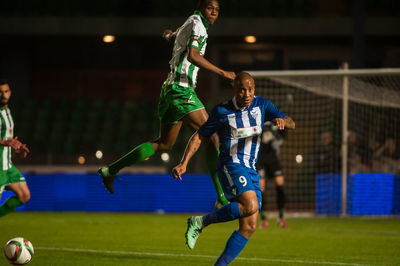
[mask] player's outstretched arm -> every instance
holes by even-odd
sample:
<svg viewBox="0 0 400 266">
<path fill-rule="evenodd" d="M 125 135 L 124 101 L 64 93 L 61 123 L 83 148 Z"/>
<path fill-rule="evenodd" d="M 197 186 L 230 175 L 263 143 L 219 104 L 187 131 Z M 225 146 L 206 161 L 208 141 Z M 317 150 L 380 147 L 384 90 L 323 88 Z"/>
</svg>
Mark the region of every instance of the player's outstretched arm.
<svg viewBox="0 0 400 266">
<path fill-rule="evenodd" d="M 276 118 L 272 120 L 273 123 L 278 126 L 279 129 L 282 130 L 286 128 L 294 129 L 295 127 L 295 123 L 291 117 L 287 116 L 283 117 L 285 118 Z"/>
<path fill-rule="evenodd" d="M 173 30 L 168 29 L 164 30 L 164 31 L 162 35 L 162 38 L 169 42 L 171 42 L 171 43 L 175 41 L 176 36 L 176 32 L 171 31 Z"/>
<path fill-rule="evenodd" d="M 235 76 L 236 76 L 234 72 L 226 71 L 223 70 L 219 68 L 210 62 L 200 54 L 200 50 L 197 49 L 193 47 L 191 47 L 189 51 L 189 54 L 188 59 L 190 62 L 203 69 L 205 69 L 215 73 L 226 79 L 230 80 L 234 80 Z"/>
<path fill-rule="evenodd" d="M 185 150 L 183 157 L 181 161 L 177 166 L 173 168 L 172 173 L 174 179 L 180 178 L 178 179 L 182 180 L 181 175 L 185 173 L 186 171 L 187 166 L 190 160 L 197 151 L 199 148 L 204 137 L 201 136 L 196 132 L 191 138 Z"/>
</svg>

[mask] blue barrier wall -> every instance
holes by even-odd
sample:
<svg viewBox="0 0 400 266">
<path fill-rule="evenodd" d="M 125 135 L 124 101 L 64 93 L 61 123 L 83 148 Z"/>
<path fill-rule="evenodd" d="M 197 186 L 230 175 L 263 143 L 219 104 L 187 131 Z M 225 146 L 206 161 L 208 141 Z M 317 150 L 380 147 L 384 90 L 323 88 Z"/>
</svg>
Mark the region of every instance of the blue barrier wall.
<svg viewBox="0 0 400 266">
<path fill-rule="evenodd" d="M 184 175 L 183 181 L 175 180 L 168 174 L 137 174 L 133 175 L 123 174 L 119 175 L 121 180 L 115 182 L 115 194 L 111 195 L 104 188 L 98 175 L 94 174 L 54 174 L 50 175 L 25 175 L 31 192 L 31 200 L 26 204 L 18 208 L 18 210 L 39 211 L 72 211 L 149 212 L 208 212 L 212 210 L 216 198 L 216 194 L 209 176 L 202 174 L 192 174 Z M 0 204 L 9 196 L 14 193 L 5 191 Z"/>
<path fill-rule="evenodd" d="M 115 183 L 116 194 L 111 195 L 104 189 L 98 174 L 56 174 L 52 175 L 25 175 L 33 198 L 27 203 L 16 210 L 40 211 L 100 211 L 119 212 L 197 212 L 202 213 L 211 211 L 216 197 L 212 182 L 208 175 L 199 175 L 191 174 L 185 175 L 183 181 L 174 180 L 169 174 L 162 174 L 120 175 L 121 181 Z M 400 214 L 400 177 L 392 174 L 358 174 L 348 177 L 347 206 L 347 212 L 351 215 L 383 215 Z M 341 213 L 341 174 L 317 174 L 316 179 L 316 214 L 337 215 Z M 0 204 L 13 193 L 5 190 L 1 199 Z"/>
<path fill-rule="evenodd" d="M 391 215 L 393 210 L 394 192 L 394 174 L 355 174 L 353 178 L 353 186 L 351 198 L 351 202 L 352 204 L 349 209 L 351 215 Z"/>
<path fill-rule="evenodd" d="M 347 214 L 356 216 L 367 215 L 391 215 L 400 213 L 400 177 L 392 174 L 386 174 L 382 173 L 376 174 L 356 174 L 347 178 Z M 317 214 L 337 215 L 341 213 L 341 174 L 316 174 L 316 210 Z"/>
<path fill-rule="evenodd" d="M 394 190 L 393 195 L 394 193 L 393 201 L 394 199 L 393 208 L 393 214 L 400 215 L 400 176 L 395 176 L 394 183 Z"/>
<path fill-rule="evenodd" d="M 316 213 L 318 214 L 335 215 L 339 215 L 341 212 L 341 174 L 316 174 Z"/>
</svg>

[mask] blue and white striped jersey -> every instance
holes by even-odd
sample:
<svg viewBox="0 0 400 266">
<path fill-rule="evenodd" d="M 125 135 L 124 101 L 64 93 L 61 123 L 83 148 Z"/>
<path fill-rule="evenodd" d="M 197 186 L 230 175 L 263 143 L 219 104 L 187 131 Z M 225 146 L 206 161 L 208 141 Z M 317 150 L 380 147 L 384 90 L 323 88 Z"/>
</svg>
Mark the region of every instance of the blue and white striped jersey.
<svg viewBox="0 0 400 266">
<path fill-rule="evenodd" d="M 243 165 L 248 168 L 256 170 L 255 166 L 257 159 L 260 146 L 261 135 L 264 122 L 272 120 L 276 118 L 284 118 L 286 115 L 277 109 L 273 103 L 260 96 L 255 96 L 250 106 L 246 108 L 241 109 L 237 106 L 235 97 L 229 101 L 218 105 L 213 109 L 207 122 L 201 126 L 198 132 L 201 136 L 208 137 L 217 132 L 220 142 L 220 152 L 219 163 L 233 162 Z"/>
</svg>

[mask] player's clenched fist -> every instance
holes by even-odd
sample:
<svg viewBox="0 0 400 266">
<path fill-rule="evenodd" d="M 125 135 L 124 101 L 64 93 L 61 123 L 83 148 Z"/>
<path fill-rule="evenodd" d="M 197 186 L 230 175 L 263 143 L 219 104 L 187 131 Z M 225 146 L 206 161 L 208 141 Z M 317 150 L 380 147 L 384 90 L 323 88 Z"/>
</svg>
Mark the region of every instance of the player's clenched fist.
<svg viewBox="0 0 400 266">
<path fill-rule="evenodd" d="M 273 120 L 273 123 L 277 126 L 278 126 L 279 129 L 282 130 L 285 128 L 285 123 L 284 119 L 280 118 L 277 118 Z"/>
<path fill-rule="evenodd" d="M 229 80 L 233 81 L 235 79 L 236 75 L 234 72 L 226 71 L 224 71 L 223 77 Z"/>
<path fill-rule="evenodd" d="M 186 166 L 185 166 L 181 164 L 177 165 L 177 166 L 173 168 L 172 173 L 172 174 L 174 178 L 175 179 L 180 178 L 178 179 L 182 180 L 181 175 L 185 173 L 186 171 Z"/>
</svg>

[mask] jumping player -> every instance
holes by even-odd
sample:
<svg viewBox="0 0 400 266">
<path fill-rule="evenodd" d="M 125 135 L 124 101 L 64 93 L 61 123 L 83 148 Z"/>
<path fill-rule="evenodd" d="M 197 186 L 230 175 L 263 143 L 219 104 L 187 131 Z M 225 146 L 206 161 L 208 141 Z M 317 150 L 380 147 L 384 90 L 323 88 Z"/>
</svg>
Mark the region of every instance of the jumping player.
<svg viewBox="0 0 400 266">
<path fill-rule="evenodd" d="M 13 211 L 18 207 L 26 203 L 30 198 L 30 192 L 24 177 L 20 172 L 13 164 L 11 160 L 11 156 L 12 150 L 25 158 L 29 152 L 29 150 L 26 145 L 21 143 L 18 138 L 13 136 L 14 123 L 8 105 L 9 100 L 11 95 L 11 91 L 8 82 L 5 80 L 0 80 L 0 196 L 5 189 L 13 191 L 16 195 L 8 198 L 0 207 L 0 217 L 1 217 Z"/>
<path fill-rule="evenodd" d="M 213 24 L 218 18 L 220 8 L 218 0 L 200 0 L 197 9 L 175 33 L 170 30 L 166 30 L 162 36 L 169 41 L 174 41 L 173 53 L 170 62 L 170 72 L 167 79 L 162 86 L 158 107 L 159 118 L 161 123 L 160 130 L 160 135 L 157 140 L 144 143 L 136 147 L 131 151 L 113 163 L 105 167 L 100 168 L 98 171 L 103 180 L 103 184 L 110 193 L 114 193 L 114 188 L 113 184 L 117 173 L 124 167 L 144 161 L 158 152 L 169 150 L 173 147 L 182 125 L 183 124 L 195 131 L 207 120 L 208 116 L 204 106 L 198 98 L 195 91 L 197 78 L 197 74 L 200 68 L 208 70 L 217 74 L 229 80 L 233 80 L 236 75 L 232 72 L 224 71 L 211 63 L 204 57 L 208 36 L 207 31 L 208 27 Z M 218 141 L 216 137 L 212 137 L 207 149 L 206 156 L 207 167 L 217 193 L 218 201 L 224 205 L 228 202 L 223 194 L 222 189 L 217 176 L 216 165 L 218 154 Z"/>
<path fill-rule="evenodd" d="M 280 146 L 283 142 L 285 131 L 279 130 L 277 126 L 268 121 L 264 125 L 261 141 L 261 147 L 257 164 L 258 172 L 261 178 L 260 180 L 260 184 L 262 191 L 261 228 L 265 228 L 268 227 L 268 222 L 266 212 L 266 203 L 267 201 L 266 190 L 267 179 L 273 179 L 276 187 L 276 198 L 279 215 L 277 222 L 281 228 L 287 228 L 288 225 L 284 219 L 285 196 L 284 185 L 284 178 L 282 168 L 278 157 Z"/>
<path fill-rule="evenodd" d="M 269 101 L 263 98 L 254 96 L 255 88 L 254 80 L 248 73 L 242 72 L 235 77 L 234 84 L 234 95 L 233 99 L 221 104 L 214 108 L 207 121 L 190 140 L 180 164 L 173 169 L 173 177 L 181 179 L 181 175 L 185 173 L 189 161 L 198 149 L 203 140 L 217 133 L 220 141 L 220 155 L 218 161 L 218 175 L 225 194 L 230 203 L 215 211 L 203 216 L 191 216 L 188 220 L 188 227 L 186 233 L 186 243 L 190 249 L 193 249 L 198 238 L 203 229 L 210 224 L 224 222 L 239 219 L 239 228 L 235 230 L 228 240 L 225 248 L 215 265 L 227 265 L 237 256 L 245 246 L 249 238 L 256 229 L 258 213 L 261 206 L 261 191 L 259 183 L 259 177 L 255 166 L 259 150 L 261 133 L 265 121 L 272 121 L 282 131 L 285 127 L 294 129 L 295 125 L 292 119 L 281 112 Z"/>
</svg>

